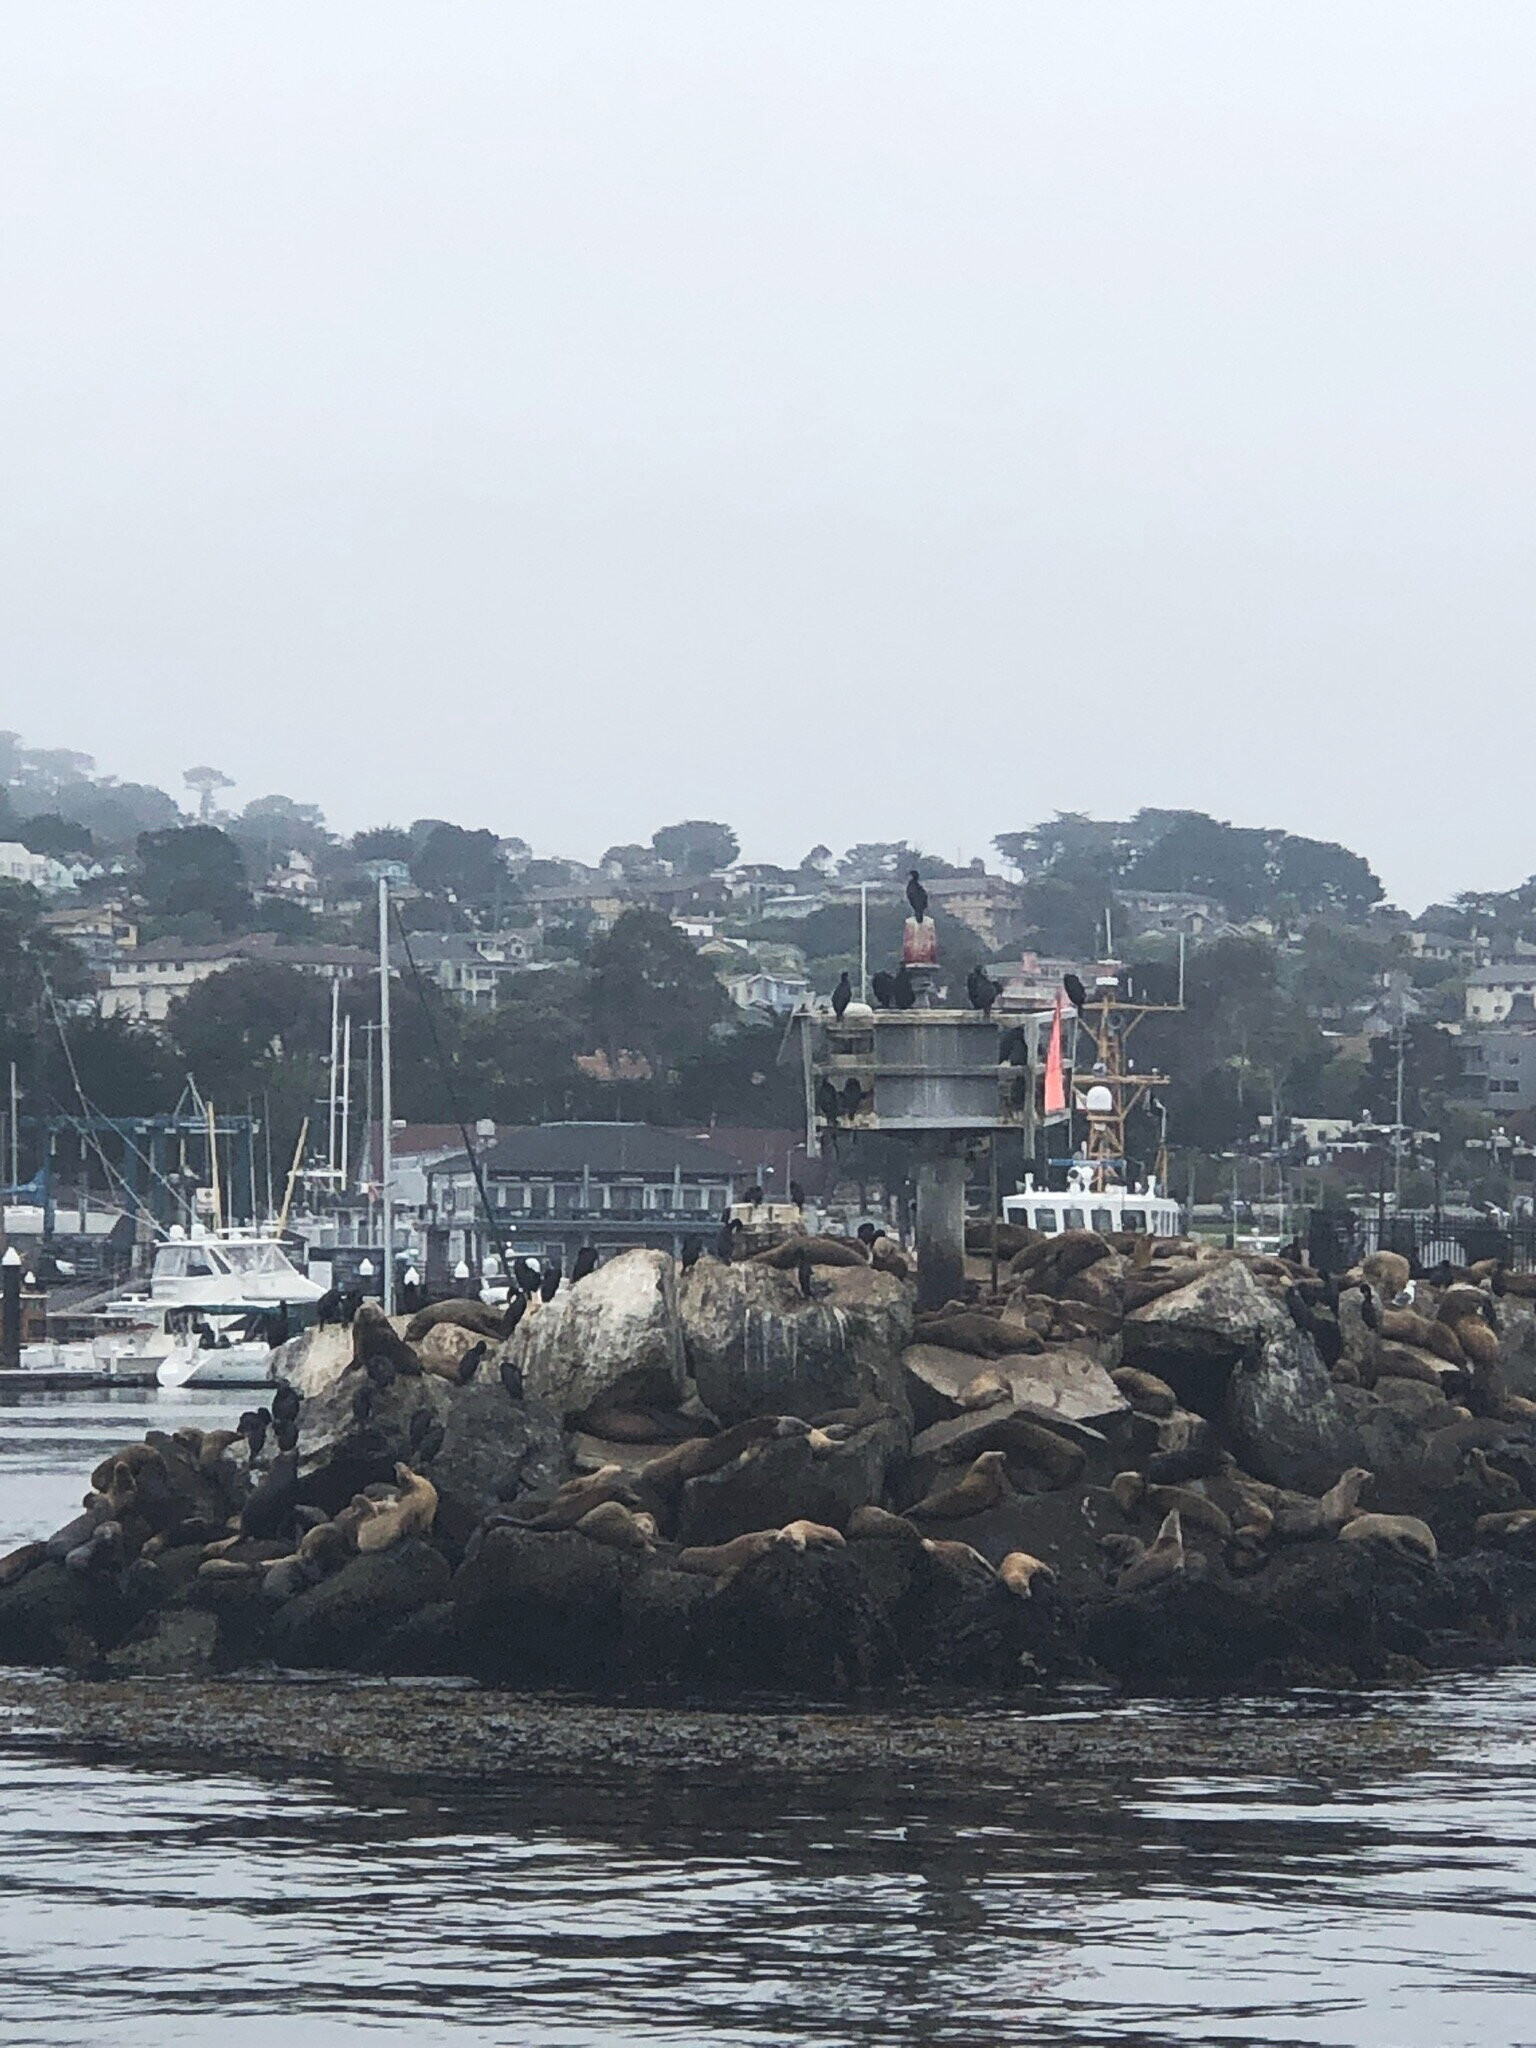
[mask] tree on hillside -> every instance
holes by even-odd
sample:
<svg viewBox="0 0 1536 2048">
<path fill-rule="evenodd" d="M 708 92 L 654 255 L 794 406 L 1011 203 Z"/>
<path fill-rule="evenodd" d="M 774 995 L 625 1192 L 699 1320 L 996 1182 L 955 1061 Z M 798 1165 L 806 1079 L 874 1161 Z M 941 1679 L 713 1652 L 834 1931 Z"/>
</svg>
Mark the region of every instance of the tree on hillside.
<svg viewBox="0 0 1536 2048">
<path fill-rule="evenodd" d="M 18 836 L 30 852 L 62 859 L 78 856 L 90 857 L 93 851 L 92 835 L 86 827 L 53 813 L 39 813 L 20 821 L 17 827 Z"/>
<path fill-rule="evenodd" d="M 225 833 L 214 826 L 192 825 L 140 835 L 136 844 L 140 866 L 139 888 L 151 917 L 162 920 L 200 914 L 213 920 L 222 932 L 233 933 L 245 927 L 251 905 L 240 847 Z"/>
<path fill-rule="evenodd" d="M 302 1119 L 325 1089 L 331 1000 L 326 982 L 275 962 L 250 961 L 226 968 L 198 983 L 170 1008 L 166 1029 L 183 1067 L 194 1076 L 203 1095 L 218 1105 L 242 1106 L 249 1099 L 269 1101 L 276 1155 L 293 1147 Z"/>
<path fill-rule="evenodd" d="M 284 854 L 295 850 L 313 859 L 325 851 L 331 842 L 322 811 L 318 805 L 298 803 L 286 796 L 274 793 L 248 802 L 238 817 L 231 819 L 225 828 L 242 846 L 249 848 L 263 870 L 270 869 Z"/>
<path fill-rule="evenodd" d="M 50 809 L 69 821 L 89 829 L 97 848 L 126 851 L 132 848 L 139 833 L 172 828 L 180 823 L 182 813 L 169 793 L 151 785 L 102 778 L 94 781 L 79 779 L 62 783 L 53 794 Z"/>
<path fill-rule="evenodd" d="M 604 871 L 613 873 L 627 880 L 651 878 L 663 872 L 663 863 L 654 848 L 636 843 L 621 843 L 609 847 L 601 857 L 600 866 Z"/>
<path fill-rule="evenodd" d="M 448 823 L 437 824 L 417 845 L 410 862 L 412 879 L 425 893 L 442 896 L 450 895 L 463 906 L 490 905 L 513 893 L 495 834 L 487 830 L 470 830 Z"/>
<path fill-rule="evenodd" d="M 183 776 L 183 783 L 199 795 L 199 819 L 206 823 L 213 815 L 214 797 L 218 792 L 235 786 L 234 780 L 215 767 L 204 765 L 185 769 Z"/>
<path fill-rule="evenodd" d="M 728 1020 L 731 1005 L 709 966 L 664 915 L 648 909 L 631 909 L 592 947 L 586 1010 L 598 1044 L 615 1060 L 623 1049 L 642 1052 L 658 1075 L 702 1051 L 713 1027 Z"/>
<path fill-rule="evenodd" d="M 737 836 L 728 825 L 711 821 L 691 820 L 658 829 L 653 835 L 652 844 L 657 856 L 680 874 L 703 875 L 728 867 L 737 859 L 739 851 Z"/>
<path fill-rule="evenodd" d="M 402 829 L 394 826 L 380 826 L 355 833 L 351 841 L 351 852 L 357 863 L 374 862 L 395 862 L 408 865 L 413 849 L 410 835 Z"/>
</svg>

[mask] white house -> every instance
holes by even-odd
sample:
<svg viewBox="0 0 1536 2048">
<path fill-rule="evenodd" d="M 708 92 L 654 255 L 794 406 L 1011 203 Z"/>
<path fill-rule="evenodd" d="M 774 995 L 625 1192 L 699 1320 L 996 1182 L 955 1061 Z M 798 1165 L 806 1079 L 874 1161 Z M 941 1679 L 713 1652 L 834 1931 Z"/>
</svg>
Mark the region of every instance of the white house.
<svg viewBox="0 0 1536 2048">
<path fill-rule="evenodd" d="M 1464 1000 L 1466 1021 L 1474 1023 L 1499 1023 L 1507 1017 L 1515 997 L 1520 994 L 1536 995 L 1536 961 L 1525 960 L 1477 968 L 1466 977 Z"/>
<path fill-rule="evenodd" d="M 231 966 L 266 961 L 325 979 L 348 981 L 373 969 L 372 955 L 356 947 L 313 945 L 279 946 L 274 935 L 261 933 L 206 944 L 170 939 L 144 946 L 111 962 L 100 1004 L 102 1015 L 158 1025 L 165 1022 L 172 1004 L 199 983 Z"/>
</svg>

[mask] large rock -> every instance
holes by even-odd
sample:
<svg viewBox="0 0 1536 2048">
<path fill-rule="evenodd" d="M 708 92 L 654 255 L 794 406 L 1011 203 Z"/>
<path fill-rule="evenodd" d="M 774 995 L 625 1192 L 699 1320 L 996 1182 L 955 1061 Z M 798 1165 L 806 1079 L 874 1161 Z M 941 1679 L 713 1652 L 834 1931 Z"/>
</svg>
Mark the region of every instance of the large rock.
<svg viewBox="0 0 1536 2048">
<path fill-rule="evenodd" d="M 38 1565 L 14 1584 L 0 1591 L 0 1663 L 89 1666 L 101 1648 L 117 1641 L 138 1617 L 122 1596 L 115 1574 L 76 1572 L 51 1558 Z"/>
<path fill-rule="evenodd" d="M 1524 1299 L 1506 1295 L 1497 1304 L 1500 1341 L 1499 1372 L 1508 1391 L 1526 1398 L 1536 1398 L 1536 1306 Z"/>
<path fill-rule="evenodd" d="M 768 1439 L 723 1468 L 684 1483 L 676 1535 L 683 1545 L 713 1545 L 750 1530 L 780 1527 L 801 1517 L 842 1529 L 856 1506 L 882 1502 L 889 1465 L 906 1451 L 908 1432 L 904 1420 L 889 1414 L 869 1422 L 833 1450 L 817 1455 L 804 1435 Z"/>
<path fill-rule="evenodd" d="M 535 1681 L 552 1678 L 596 1681 L 612 1675 L 615 1646 L 622 1627 L 621 1597 L 625 1583 L 645 1567 L 639 1560 L 572 1530 L 532 1531 L 501 1523 L 488 1528 L 454 1579 L 455 1626 L 469 1666 L 486 1677 Z"/>
<path fill-rule="evenodd" d="M 829 1270 L 819 1277 L 817 1298 L 806 1299 L 795 1277 L 756 1263 L 730 1265 L 701 1260 L 685 1277 L 679 1294 L 688 1368 L 707 1407 L 727 1425 L 769 1412 L 810 1417 L 833 1410 L 880 1402 L 906 1412 L 900 1355 L 911 1338 L 911 1295 L 897 1279 L 864 1266 Z"/>
<path fill-rule="evenodd" d="M 1324 1491 L 1350 1464 L 1366 1462 L 1360 1429 L 1309 1338 L 1287 1321 L 1254 1355 L 1235 1365 L 1227 1385 L 1220 1419 L 1228 1442 L 1243 1469 L 1273 1484 L 1308 1492 Z"/>
<path fill-rule="evenodd" d="M 920 1414 L 921 1392 L 940 1397 L 944 1410 L 921 1418 L 938 1421 L 958 1408 L 958 1397 L 965 1386 L 981 1372 L 999 1375 L 1013 1387 L 1011 1409 L 1051 1422 L 1100 1424 L 1128 1413 L 1128 1405 L 1105 1369 L 1081 1350 L 1057 1347 L 1038 1354 L 1013 1353 L 983 1364 L 969 1354 L 934 1345 L 915 1344 L 903 1353 L 903 1369 L 909 1377 L 915 1414 Z"/>
<path fill-rule="evenodd" d="M 275 1383 L 280 1380 L 288 1382 L 306 1399 L 324 1393 L 338 1381 L 352 1361 L 353 1341 L 351 1328 L 336 1324 L 309 1327 L 271 1352 L 268 1361 L 268 1378 Z M 403 1320 L 396 1325 L 403 1330 Z"/>
<path fill-rule="evenodd" d="M 566 1447 L 554 1410 L 536 1399 L 512 1400 L 499 1380 L 480 1379 L 463 1389 L 452 1388 L 441 1410 L 445 1436 L 440 1451 L 419 1466 L 439 1491 L 438 1527 L 453 1540 L 462 1542 L 487 1510 L 527 1494 L 551 1494 L 571 1472 Z"/>
<path fill-rule="evenodd" d="M 676 1267 L 669 1253 L 635 1248 L 610 1259 L 575 1287 L 562 1288 L 553 1301 L 539 1305 L 525 1317 L 503 1352 L 521 1370 L 524 1393 L 547 1404 L 564 1420 L 601 1406 L 676 1406 L 686 1391 L 683 1340 L 679 1319 Z"/>
<path fill-rule="evenodd" d="M 1210 1416 L 1219 1412 L 1230 1370 L 1241 1358 L 1255 1358 L 1270 1344 L 1295 1328 L 1282 1305 L 1257 1285 L 1247 1265 L 1236 1257 L 1211 1261 L 1194 1280 L 1128 1314 L 1121 1333 L 1124 1362 L 1153 1371 L 1168 1381 L 1186 1405 Z"/>
<path fill-rule="evenodd" d="M 450 1568 L 441 1553 L 425 1540 L 407 1539 L 384 1551 L 352 1557 L 337 1573 L 284 1604 L 272 1619 L 268 1641 L 275 1662 L 297 1668 L 355 1668 L 367 1663 L 380 1637 L 416 1611 L 447 1596 Z"/>
<path fill-rule="evenodd" d="M 736 1573 L 693 1618 L 699 1675 L 737 1690 L 783 1690 L 836 1695 L 898 1678 L 903 1662 L 894 1627 L 850 1549 L 800 1551 L 777 1545 Z"/>
</svg>

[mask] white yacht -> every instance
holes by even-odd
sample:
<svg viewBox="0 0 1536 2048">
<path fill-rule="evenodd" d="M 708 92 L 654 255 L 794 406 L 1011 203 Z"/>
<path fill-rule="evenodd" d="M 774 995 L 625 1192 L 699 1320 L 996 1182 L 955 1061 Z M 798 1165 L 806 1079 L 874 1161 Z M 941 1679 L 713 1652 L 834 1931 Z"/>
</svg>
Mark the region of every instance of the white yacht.
<svg viewBox="0 0 1536 2048">
<path fill-rule="evenodd" d="M 271 1233 L 235 1228 L 212 1232 L 175 1226 L 156 1248 L 147 1292 L 130 1293 L 107 1303 L 94 1320 L 98 1326 L 91 1336 L 75 1342 L 44 1341 L 23 1348 L 22 1367 L 51 1372 L 79 1372 L 141 1381 L 152 1372 L 161 1386 L 256 1386 L 266 1383 L 270 1347 L 263 1318 L 315 1303 L 325 1291 L 294 1266 L 281 1239 Z"/>
<path fill-rule="evenodd" d="M 1114 1186 L 1092 1189 L 1092 1168 L 1075 1164 L 1069 1170 L 1066 1190 L 1037 1189 L 1032 1176 L 1026 1178 L 1018 1192 L 1003 1198 L 1001 1205 L 1003 1221 L 1049 1234 L 1086 1228 L 1105 1233 L 1142 1233 L 1163 1238 L 1181 1235 L 1185 1224 L 1178 1203 L 1160 1190 L 1155 1178 L 1135 1187 Z"/>
</svg>

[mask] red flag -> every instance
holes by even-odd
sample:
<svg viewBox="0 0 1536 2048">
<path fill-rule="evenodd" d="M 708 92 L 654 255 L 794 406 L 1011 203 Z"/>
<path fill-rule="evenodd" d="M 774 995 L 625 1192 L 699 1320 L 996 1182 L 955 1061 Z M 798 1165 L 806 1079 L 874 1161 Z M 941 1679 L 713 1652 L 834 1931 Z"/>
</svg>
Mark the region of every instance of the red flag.
<svg viewBox="0 0 1536 2048">
<path fill-rule="evenodd" d="M 1066 1100 L 1063 1069 L 1063 997 L 1059 990 L 1056 996 L 1054 1014 L 1046 1060 L 1044 1087 L 1044 1115 L 1049 1116 L 1065 1112 Z"/>
</svg>

